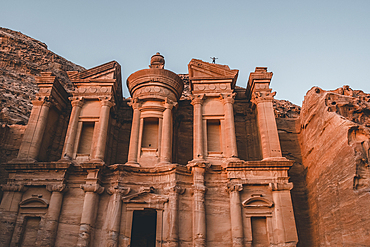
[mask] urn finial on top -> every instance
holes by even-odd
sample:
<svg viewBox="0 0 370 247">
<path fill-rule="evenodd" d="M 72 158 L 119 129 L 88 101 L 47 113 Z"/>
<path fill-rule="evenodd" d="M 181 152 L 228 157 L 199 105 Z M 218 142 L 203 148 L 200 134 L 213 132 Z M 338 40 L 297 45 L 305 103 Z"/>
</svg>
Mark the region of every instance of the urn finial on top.
<svg viewBox="0 0 370 247">
<path fill-rule="evenodd" d="M 151 64 L 148 66 L 151 68 L 156 68 L 163 69 L 164 67 L 165 61 L 163 56 L 158 52 L 156 54 L 151 57 Z"/>
</svg>

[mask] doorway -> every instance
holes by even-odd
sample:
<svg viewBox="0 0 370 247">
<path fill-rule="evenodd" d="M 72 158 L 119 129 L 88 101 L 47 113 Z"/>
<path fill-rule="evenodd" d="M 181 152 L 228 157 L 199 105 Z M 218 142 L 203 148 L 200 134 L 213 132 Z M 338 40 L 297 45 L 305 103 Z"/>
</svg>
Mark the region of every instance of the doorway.
<svg viewBox="0 0 370 247">
<path fill-rule="evenodd" d="M 157 214 L 156 210 L 152 209 L 145 209 L 143 210 L 133 212 L 133 217 L 131 237 L 131 242 L 130 247 L 156 247 L 156 232 L 157 218 Z"/>
</svg>

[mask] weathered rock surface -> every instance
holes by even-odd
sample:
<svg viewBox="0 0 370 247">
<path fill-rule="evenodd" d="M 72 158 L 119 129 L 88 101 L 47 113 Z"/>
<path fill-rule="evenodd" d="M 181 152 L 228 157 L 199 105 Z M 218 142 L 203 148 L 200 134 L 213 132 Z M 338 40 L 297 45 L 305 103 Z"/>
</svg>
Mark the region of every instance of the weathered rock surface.
<svg viewBox="0 0 370 247">
<path fill-rule="evenodd" d="M 73 86 L 69 80 L 65 71 L 82 71 L 84 68 L 75 64 L 48 50 L 47 45 L 39 41 L 29 37 L 21 33 L 4 28 L 0 28 L 0 119 L 0 123 L 11 124 L 17 124 L 26 125 L 32 108 L 31 101 L 38 90 L 35 81 L 35 76 L 39 76 L 41 72 L 48 71 L 53 73 L 67 89 L 71 89 Z"/>
<path fill-rule="evenodd" d="M 308 204 L 310 215 L 313 240 L 312 246 L 370 246 L 370 231 L 369 227 L 370 219 L 370 210 L 369 206 L 370 200 L 370 173 L 369 169 L 370 141 L 370 130 L 369 126 L 370 112 L 370 95 L 358 90 L 352 90 L 347 85 L 336 90 L 328 91 L 315 87 L 310 90 L 305 97 L 300 118 L 301 130 L 299 135 L 302 154 L 303 165 L 306 172 L 306 179 L 308 195 Z"/>
</svg>

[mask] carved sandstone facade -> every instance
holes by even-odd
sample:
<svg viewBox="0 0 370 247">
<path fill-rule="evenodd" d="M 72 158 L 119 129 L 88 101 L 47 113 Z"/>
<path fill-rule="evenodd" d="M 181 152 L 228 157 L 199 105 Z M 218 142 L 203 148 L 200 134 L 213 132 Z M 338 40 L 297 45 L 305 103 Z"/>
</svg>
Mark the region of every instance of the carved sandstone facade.
<svg viewBox="0 0 370 247">
<path fill-rule="evenodd" d="M 122 97 L 120 66 L 115 61 L 81 72 L 69 72 L 68 76 L 74 85 L 74 91 L 67 91 L 51 73 L 44 73 L 38 79 L 39 91 L 17 158 L 3 165 L 9 174 L 7 182 L 2 188 L 4 193 L 0 208 L 1 225 L 0 246 L 130 246 L 296 246 L 298 241 L 290 191 L 294 187 L 289 181 L 288 170 L 294 163 L 282 156 L 273 108 L 273 94 L 269 86 L 272 76 L 265 67 L 258 67 L 250 76 L 246 89 L 235 86 L 239 70 L 230 70 L 228 66 L 209 63 L 194 59 L 188 65 L 189 75 L 178 75 L 164 68 L 164 57 L 158 53 L 152 56 L 150 68 L 134 72 L 126 81 L 132 98 L 126 99 Z"/>
</svg>

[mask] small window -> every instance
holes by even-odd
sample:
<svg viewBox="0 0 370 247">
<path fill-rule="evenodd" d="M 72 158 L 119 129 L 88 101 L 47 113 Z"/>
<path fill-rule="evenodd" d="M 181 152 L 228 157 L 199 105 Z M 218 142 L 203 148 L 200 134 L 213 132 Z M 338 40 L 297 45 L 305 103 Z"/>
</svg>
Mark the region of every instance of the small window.
<svg viewBox="0 0 370 247">
<path fill-rule="evenodd" d="M 77 153 L 80 154 L 90 154 L 92 145 L 94 129 L 95 122 L 84 122 L 82 127 L 79 144 Z"/>
<path fill-rule="evenodd" d="M 144 121 L 143 131 L 142 138 L 142 143 L 141 147 L 144 148 L 148 148 L 157 149 L 158 147 L 158 133 L 159 119 L 157 118 L 145 118 Z"/>
<path fill-rule="evenodd" d="M 209 154 L 216 153 L 221 153 L 221 133 L 220 120 L 216 120 L 207 120 L 207 144 L 208 152 Z"/>
</svg>

